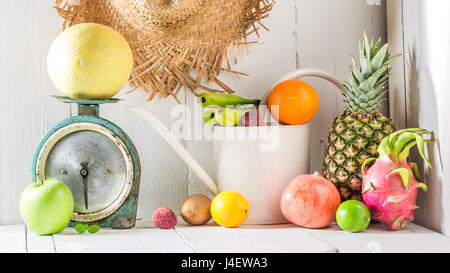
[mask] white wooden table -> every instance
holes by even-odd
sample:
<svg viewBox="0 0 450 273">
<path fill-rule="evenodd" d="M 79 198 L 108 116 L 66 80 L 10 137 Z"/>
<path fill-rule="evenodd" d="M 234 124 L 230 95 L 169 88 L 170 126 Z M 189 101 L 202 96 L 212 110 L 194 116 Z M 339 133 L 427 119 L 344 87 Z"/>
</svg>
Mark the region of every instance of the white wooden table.
<svg viewBox="0 0 450 273">
<path fill-rule="evenodd" d="M 229 229 L 213 225 L 194 227 L 186 225 L 181 220 L 179 225 L 172 229 L 163 230 L 154 227 L 151 220 L 139 220 L 135 228 L 130 230 L 115 230 L 104 228 L 95 234 L 79 234 L 72 228 L 65 229 L 62 233 L 49 236 L 39 236 L 27 229 L 25 225 L 0 226 L 0 252 L 26 252 L 30 253 L 43 252 L 59 253 L 72 252 L 174 252 L 191 253 L 219 252 L 240 253 L 251 252 L 262 253 L 267 252 L 271 253 L 288 252 L 300 253 L 371 252 L 450 252 L 450 238 L 411 223 L 407 225 L 405 229 L 395 232 L 388 231 L 380 224 L 371 225 L 369 229 L 363 232 L 354 234 L 342 231 L 334 224 L 326 229 L 314 230 L 301 228 L 290 224 L 261 226 L 243 226 L 233 229 Z"/>
</svg>

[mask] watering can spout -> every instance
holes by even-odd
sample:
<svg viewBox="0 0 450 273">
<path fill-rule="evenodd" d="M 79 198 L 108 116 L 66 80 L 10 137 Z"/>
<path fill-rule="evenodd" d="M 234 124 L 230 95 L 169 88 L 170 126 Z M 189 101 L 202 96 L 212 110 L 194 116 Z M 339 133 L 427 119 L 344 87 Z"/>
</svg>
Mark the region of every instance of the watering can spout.
<svg viewBox="0 0 450 273">
<path fill-rule="evenodd" d="M 200 179 L 214 196 L 218 194 L 218 189 L 216 184 L 204 170 L 201 166 L 192 156 L 163 123 L 155 116 L 151 113 L 140 107 L 134 107 L 129 109 L 143 118 L 153 126 L 156 130 L 162 137 L 175 151 L 182 159 L 194 172 Z"/>
</svg>

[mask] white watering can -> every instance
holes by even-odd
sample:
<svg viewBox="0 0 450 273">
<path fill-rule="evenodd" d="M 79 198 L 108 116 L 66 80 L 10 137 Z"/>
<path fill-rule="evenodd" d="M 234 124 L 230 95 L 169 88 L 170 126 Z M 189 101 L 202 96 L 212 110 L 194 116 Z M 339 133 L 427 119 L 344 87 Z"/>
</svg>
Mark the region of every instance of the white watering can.
<svg viewBox="0 0 450 273">
<path fill-rule="evenodd" d="M 220 192 L 229 190 L 238 192 L 244 195 L 249 202 L 250 208 L 249 215 L 244 224 L 278 224 L 288 222 L 281 213 L 280 204 L 281 194 L 290 181 L 299 175 L 309 173 L 309 124 L 295 126 L 278 124 L 274 126 L 246 127 L 214 127 L 214 131 L 220 135 L 240 135 L 247 136 L 242 139 L 214 139 L 215 173 L 216 183 L 176 138 L 165 125 L 160 122 L 154 115 L 141 108 L 132 108 L 131 110 L 143 117 L 153 126 L 208 188 L 212 194 L 216 195 Z M 279 83 L 286 80 L 310 76 L 318 77 L 329 81 L 341 90 L 343 86 L 337 78 L 327 72 L 317 69 L 300 69 L 289 73 L 280 78 L 273 86 L 274 87 Z M 275 146 L 264 148 L 268 139 L 273 136 L 277 137 Z M 263 97 L 260 105 L 267 105 L 268 97 L 273 87 Z M 257 136 L 257 139 L 248 139 L 249 135 Z"/>
</svg>

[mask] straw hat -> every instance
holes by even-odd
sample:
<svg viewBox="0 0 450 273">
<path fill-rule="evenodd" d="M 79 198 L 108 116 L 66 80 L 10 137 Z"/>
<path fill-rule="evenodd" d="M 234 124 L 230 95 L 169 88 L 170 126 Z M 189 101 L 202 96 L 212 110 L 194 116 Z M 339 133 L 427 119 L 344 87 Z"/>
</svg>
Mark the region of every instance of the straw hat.
<svg viewBox="0 0 450 273">
<path fill-rule="evenodd" d="M 244 55 L 247 51 L 247 37 L 254 32 L 258 35 L 258 27 L 266 28 L 261 22 L 268 14 L 274 4 L 273 0 L 56 0 L 56 8 L 59 14 L 64 20 L 64 28 L 78 23 L 93 22 L 111 26 L 123 35 L 128 41 L 133 51 L 134 57 L 134 66 L 130 83 L 134 88 L 130 92 L 140 88 L 148 93 L 148 100 L 152 100 L 157 93 L 164 97 L 171 95 L 179 102 L 177 96 L 183 85 L 195 93 L 195 89 L 199 87 L 207 91 L 234 93 L 231 89 L 217 78 L 222 71 L 244 74 L 231 70 L 229 59 L 232 53 L 236 63 L 238 55 Z M 204 78 L 214 82 L 219 86 L 218 90 L 205 87 L 201 83 Z"/>
</svg>

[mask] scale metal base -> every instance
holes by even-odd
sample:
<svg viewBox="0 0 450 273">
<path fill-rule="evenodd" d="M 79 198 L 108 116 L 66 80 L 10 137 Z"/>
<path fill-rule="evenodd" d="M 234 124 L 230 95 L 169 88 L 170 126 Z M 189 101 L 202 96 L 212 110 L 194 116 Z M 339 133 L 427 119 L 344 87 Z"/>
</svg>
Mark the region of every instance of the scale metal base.
<svg viewBox="0 0 450 273">
<path fill-rule="evenodd" d="M 113 123 L 105 119 L 99 117 L 99 104 L 116 103 L 119 99 L 95 100 L 77 99 L 61 96 L 53 96 L 65 103 L 78 103 L 78 116 L 71 117 L 60 122 L 45 135 L 38 147 L 34 157 L 32 169 L 33 182 L 54 179 L 64 182 L 70 187 L 74 197 L 75 207 L 69 226 L 74 226 L 79 223 L 97 224 L 102 227 L 108 227 L 122 229 L 134 227 L 136 219 L 137 205 L 141 171 L 139 156 L 133 143 L 123 130 Z"/>
</svg>

